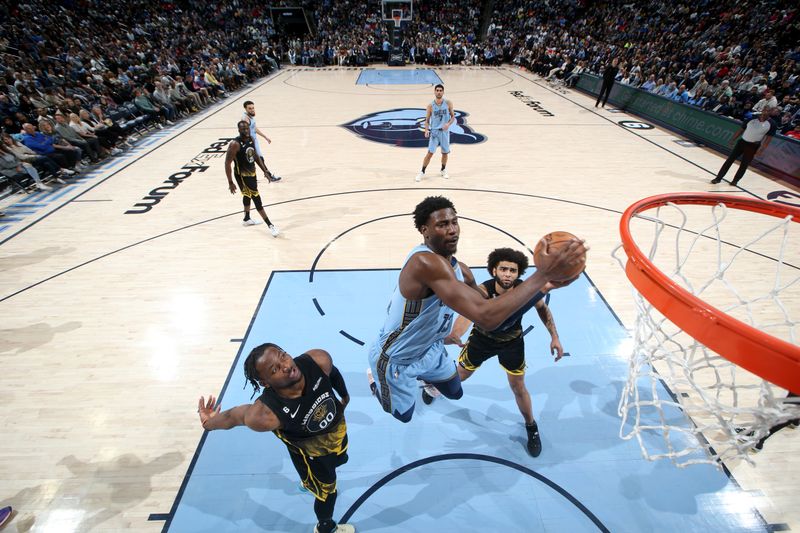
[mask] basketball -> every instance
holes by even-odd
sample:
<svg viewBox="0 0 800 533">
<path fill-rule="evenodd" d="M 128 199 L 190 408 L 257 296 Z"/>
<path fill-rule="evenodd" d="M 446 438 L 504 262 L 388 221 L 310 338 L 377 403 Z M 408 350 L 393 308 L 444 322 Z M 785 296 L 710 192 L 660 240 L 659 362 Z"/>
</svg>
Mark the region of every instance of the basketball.
<svg viewBox="0 0 800 533">
<path fill-rule="evenodd" d="M 565 231 L 555 231 L 544 236 L 537 244 L 534 250 L 534 263 L 538 268 L 541 263 L 541 259 L 543 254 L 552 252 L 568 245 L 571 240 L 580 240 L 577 236 Z M 574 279 L 585 269 L 586 261 L 586 254 L 584 253 L 580 262 L 573 266 L 566 278 L 553 280 L 553 281 L 562 282 Z"/>
</svg>

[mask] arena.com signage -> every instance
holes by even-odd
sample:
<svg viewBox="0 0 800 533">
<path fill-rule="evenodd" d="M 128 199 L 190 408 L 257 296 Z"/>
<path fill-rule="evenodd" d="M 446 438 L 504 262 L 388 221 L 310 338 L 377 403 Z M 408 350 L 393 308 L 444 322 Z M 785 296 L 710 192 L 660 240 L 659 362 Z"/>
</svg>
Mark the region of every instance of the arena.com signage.
<svg viewBox="0 0 800 533">
<path fill-rule="evenodd" d="M 510 94 L 518 99 L 523 103 L 529 107 L 533 109 L 542 116 L 552 117 L 555 115 L 545 109 L 541 106 L 539 101 L 534 100 L 520 91 L 509 91 Z"/>
<path fill-rule="evenodd" d="M 141 201 L 135 204 L 133 209 L 126 210 L 124 214 L 143 214 L 148 212 L 164 198 L 169 193 L 195 172 L 204 172 L 210 167 L 206 164 L 209 160 L 224 156 L 227 150 L 227 146 L 230 142 L 235 140 L 235 138 L 220 138 L 194 157 L 177 172 L 173 173 L 164 181 L 164 185 L 157 187 L 149 192 Z"/>
</svg>

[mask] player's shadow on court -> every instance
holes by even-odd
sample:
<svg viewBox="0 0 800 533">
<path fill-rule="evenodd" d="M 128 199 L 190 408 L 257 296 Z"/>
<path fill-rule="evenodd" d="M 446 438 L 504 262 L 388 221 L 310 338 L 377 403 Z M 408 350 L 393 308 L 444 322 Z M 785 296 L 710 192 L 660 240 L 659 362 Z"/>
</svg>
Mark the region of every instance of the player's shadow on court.
<svg viewBox="0 0 800 533">
<path fill-rule="evenodd" d="M 70 525 L 73 531 L 90 531 L 146 500 L 152 493 L 152 477 L 174 469 L 183 462 L 184 455 L 178 452 L 169 452 L 147 462 L 132 454 L 125 454 L 108 461 L 84 462 L 71 455 L 63 458 L 57 465 L 67 468 L 73 477 L 62 481 L 55 491 L 50 483 L 22 490 L 11 498 L 7 503 L 18 509 L 47 508 L 52 513 L 73 508 L 75 500 L 92 501 L 91 509 L 81 516 L 79 523 Z M 19 531 L 26 531 L 36 526 L 37 516 L 25 515 L 21 512 Z M 39 517 L 38 527 L 43 530 L 57 530 L 59 524 L 56 519 L 50 524 L 50 516 Z M 22 523 L 28 528 L 22 530 Z"/>
<path fill-rule="evenodd" d="M 73 252 L 77 249 L 73 247 L 53 246 L 39 249 L 26 254 L 20 254 L 8 255 L 4 257 L 0 257 L 0 271 L 6 272 L 27 267 L 31 265 L 37 264 L 56 256 L 64 256 Z"/>
<path fill-rule="evenodd" d="M 612 413 L 608 407 L 619 399 L 619 387 L 611 383 L 596 383 L 597 375 L 592 365 L 564 369 L 549 367 L 530 372 L 527 383 L 541 434 L 543 449 L 542 455 L 534 460 L 540 463 L 557 464 L 576 460 L 604 449 L 610 450 L 629 444 L 619 438 L 619 418 L 616 414 L 616 407 Z M 451 411 L 443 415 L 443 421 L 462 426 L 468 424 L 474 433 L 474 438 L 449 439 L 446 447 L 450 452 L 480 450 L 490 455 L 513 458 L 524 463 L 531 461 L 525 449 L 527 438 L 512 393 L 508 387 L 466 382 L 465 395 Z M 480 407 L 470 401 L 471 397 L 489 401 L 488 408 L 484 401 Z"/>
<path fill-rule="evenodd" d="M 698 499 L 700 495 L 706 494 L 715 499 L 720 497 L 721 492 L 729 482 L 726 476 L 718 472 L 713 465 L 693 465 L 689 468 L 696 470 L 676 468 L 669 460 L 661 460 L 647 464 L 646 472 L 624 476 L 619 481 L 619 495 L 631 501 L 642 500 L 648 507 L 688 516 L 696 516 L 699 510 Z M 741 503 L 741 508 L 733 511 L 752 516 L 755 511 L 747 508 L 746 498 Z M 670 487 L 669 491 L 651 490 L 655 486 Z M 701 475 L 702 480 L 698 480 L 698 473 L 706 469 L 709 475 Z M 645 530 L 640 528 L 632 528 L 636 530 Z"/>
<path fill-rule="evenodd" d="M 508 482 L 495 465 L 491 465 L 476 461 L 453 460 L 420 467 L 405 473 L 390 486 L 383 488 L 369 499 L 371 503 L 380 509 L 368 515 L 363 506 L 353 515 L 351 522 L 357 525 L 358 529 L 364 531 L 375 529 L 398 531 L 414 531 L 414 520 L 421 516 L 434 519 L 440 524 L 439 531 L 452 531 L 456 529 L 451 522 L 453 510 L 464 507 L 470 508 L 472 498 L 478 497 L 482 503 L 491 499 L 493 494 L 499 495 L 506 494 L 508 490 Z M 397 504 L 397 495 L 401 495 L 402 505 Z"/>
<path fill-rule="evenodd" d="M 299 479 L 295 476 L 279 474 L 267 474 L 267 481 L 263 475 L 255 476 L 249 475 L 240 477 L 241 483 L 236 485 L 236 492 L 226 491 L 225 497 L 228 501 L 237 502 L 243 502 L 241 512 L 254 523 L 257 531 L 305 531 L 313 526 L 313 513 L 312 508 L 314 500 L 313 494 L 301 492 Z M 274 490 L 282 492 L 291 501 L 297 503 L 302 500 L 304 508 L 302 514 L 289 513 L 283 504 L 286 500 L 274 497 Z M 214 503 L 219 496 L 214 494 L 211 502 L 203 508 L 203 513 L 214 514 L 214 509 L 222 507 Z M 259 501 L 252 495 L 261 493 L 265 494 L 263 501 Z M 270 487 L 270 495 L 262 492 L 265 486 Z M 231 517 L 232 522 L 241 518 L 241 516 Z M 302 521 L 296 520 L 289 515 L 300 517 Z"/>
<path fill-rule="evenodd" d="M 74 321 L 69 321 L 56 326 L 52 326 L 46 323 L 39 323 L 19 328 L 10 328 L 0 330 L 0 353 L 8 353 L 13 352 L 17 354 L 23 353 L 38 348 L 47 344 L 54 340 L 57 334 L 67 333 L 78 329 L 82 326 L 82 322 Z"/>
<path fill-rule="evenodd" d="M 473 434 L 472 438 L 456 438 L 450 437 L 446 442 L 443 452 L 454 453 L 462 452 L 467 453 L 484 453 L 488 455 L 519 460 L 524 458 L 519 452 L 523 452 L 526 442 L 524 430 L 520 420 L 520 413 L 514 413 L 497 404 L 492 404 L 485 413 L 467 408 L 459 408 L 442 415 L 443 422 L 454 424 L 460 428 L 469 427 Z"/>
</svg>

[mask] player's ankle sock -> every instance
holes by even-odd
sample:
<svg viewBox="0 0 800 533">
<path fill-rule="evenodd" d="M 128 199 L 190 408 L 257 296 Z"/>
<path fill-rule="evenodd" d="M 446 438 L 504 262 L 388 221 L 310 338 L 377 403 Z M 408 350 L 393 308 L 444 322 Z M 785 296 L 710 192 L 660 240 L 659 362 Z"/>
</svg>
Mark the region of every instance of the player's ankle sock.
<svg viewBox="0 0 800 533">
<path fill-rule="evenodd" d="M 424 174 L 426 170 L 426 166 L 423 166 L 421 170 L 422 173 Z"/>
<path fill-rule="evenodd" d="M 247 221 L 250 220 L 250 216 L 249 213 L 247 214 L 245 214 L 243 221 Z"/>
<path fill-rule="evenodd" d="M 444 171 L 446 167 L 446 165 L 442 165 L 441 167 L 441 171 Z"/>
</svg>

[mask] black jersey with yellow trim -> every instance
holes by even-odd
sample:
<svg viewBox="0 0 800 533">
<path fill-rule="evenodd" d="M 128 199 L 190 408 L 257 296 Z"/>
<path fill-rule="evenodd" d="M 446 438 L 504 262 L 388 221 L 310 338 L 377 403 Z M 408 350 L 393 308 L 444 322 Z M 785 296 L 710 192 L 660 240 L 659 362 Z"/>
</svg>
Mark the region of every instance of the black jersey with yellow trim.
<svg viewBox="0 0 800 533">
<path fill-rule="evenodd" d="M 240 136 L 235 139 L 239 145 L 239 149 L 234 159 L 235 173 L 243 177 L 256 175 L 256 166 L 255 159 L 257 155 L 256 149 L 252 137 L 247 137 L 246 141 Z"/>
<path fill-rule="evenodd" d="M 282 427 L 274 433 L 282 440 L 303 450 L 310 456 L 320 456 L 332 453 L 341 453 L 346 446 L 346 426 L 343 415 L 343 406 L 335 394 L 328 376 L 307 353 L 294 358 L 295 363 L 305 379 L 305 387 L 299 398 L 285 398 L 279 395 L 272 389 L 266 388 L 258 399 L 273 411 L 280 421 Z"/>
<path fill-rule="evenodd" d="M 522 315 L 520 314 L 512 325 L 504 327 L 502 330 L 497 329 L 490 331 L 485 330 L 476 325 L 473 328 L 473 333 L 475 333 L 496 341 L 505 342 L 513 340 L 521 337 L 523 332 L 522 325 Z M 482 285 L 490 298 L 495 298 L 501 295 L 496 291 L 496 280 L 493 278 L 483 282 Z M 512 288 L 520 285 L 524 281 L 520 279 L 516 279 Z"/>
</svg>

